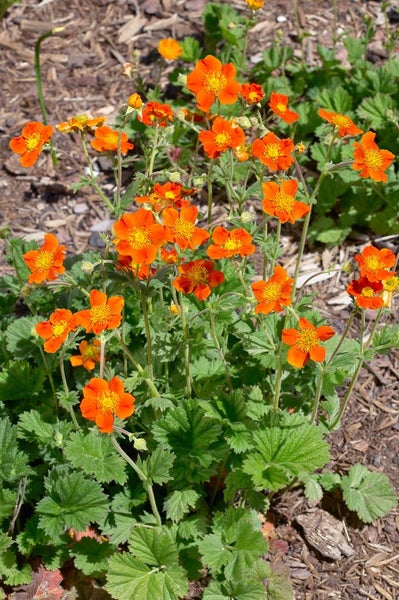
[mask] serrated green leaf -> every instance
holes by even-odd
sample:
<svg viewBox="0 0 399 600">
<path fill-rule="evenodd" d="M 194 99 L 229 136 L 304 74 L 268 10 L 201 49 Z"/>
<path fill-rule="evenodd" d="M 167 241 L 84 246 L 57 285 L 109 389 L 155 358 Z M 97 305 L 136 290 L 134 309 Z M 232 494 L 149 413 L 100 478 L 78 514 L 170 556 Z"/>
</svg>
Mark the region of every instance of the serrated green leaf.
<svg viewBox="0 0 399 600">
<path fill-rule="evenodd" d="M 370 523 L 387 514 L 390 510 L 396 506 L 397 502 L 395 491 L 388 477 L 382 473 L 369 471 L 364 465 L 356 464 L 351 467 L 348 475 L 341 478 L 341 485 L 345 502 L 350 510 L 356 511 L 360 519 L 367 523 Z"/>
<path fill-rule="evenodd" d="M 150 566 L 169 567 L 174 565 L 178 565 L 178 552 L 176 544 L 171 535 L 168 531 L 159 527 L 150 529 L 145 527 L 136 527 L 132 532 L 129 539 L 129 545 L 131 553 L 146 564 Z"/>
<path fill-rule="evenodd" d="M 225 568 L 225 576 L 229 579 L 233 581 L 239 582 L 243 574 L 250 569 L 262 554 L 266 553 L 268 549 L 268 545 L 261 532 L 255 530 L 249 520 L 243 519 L 238 524 L 236 538 L 230 559 Z"/>
<path fill-rule="evenodd" d="M 261 582 L 253 581 L 247 579 L 242 582 L 223 582 L 211 581 L 209 585 L 202 596 L 203 600 L 266 600 L 267 598 L 265 589 Z"/>
<path fill-rule="evenodd" d="M 203 538 L 198 545 L 200 553 L 201 553 L 204 565 L 212 572 L 216 574 L 220 572 L 223 566 L 227 564 L 230 558 L 230 549 L 227 548 L 227 544 L 223 541 L 221 532 L 209 534 Z"/>
<path fill-rule="evenodd" d="M 11 365 L 0 373 L 0 400 L 5 402 L 13 400 L 25 400 L 30 399 L 42 390 L 44 382 L 46 378 L 46 371 L 42 368 L 36 368 L 26 361 L 21 361 Z"/>
<path fill-rule="evenodd" d="M 368 122 L 373 129 L 377 129 L 385 123 L 387 110 L 395 108 L 392 98 L 387 94 L 376 93 L 373 97 L 364 99 L 356 110 L 357 115 Z"/>
<path fill-rule="evenodd" d="M 151 455 L 144 460 L 139 456 L 137 459 L 137 465 L 146 476 L 149 481 L 159 484 L 167 483 L 170 480 L 171 476 L 169 472 L 173 464 L 174 456 L 170 451 L 161 447 L 157 447 Z"/>
<path fill-rule="evenodd" d="M 97 482 L 92 481 L 79 472 L 65 473 L 58 473 L 54 471 L 47 480 L 46 486 L 49 490 L 48 494 L 37 505 L 37 512 L 40 516 L 39 523 L 41 528 L 50 536 L 57 536 L 67 528 L 71 527 L 77 530 L 84 530 L 89 523 L 101 521 L 104 517 L 108 509 L 108 499 Z"/>
<path fill-rule="evenodd" d="M 55 430 L 53 425 L 44 421 L 39 412 L 35 410 L 30 410 L 32 411 L 23 412 L 20 416 L 18 424 L 18 437 L 25 439 L 38 441 L 42 444 L 49 444 L 53 446 L 55 442 Z"/>
<path fill-rule="evenodd" d="M 37 336 L 34 332 L 35 325 L 39 322 L 40 318 L 28 316 L 17 319 L 9 325 L 5 333 L 5 337 L 7 348 L 12 356 L 17 359 L 27 359 L 32 357 L 32 355 L 39 351 L 37 343 Z"/>
<path fill-rule="evenodd" d="M 73 556 L 75 567 L 81 570 L 86 576 L 98 577 L 106 572 L 108 565 L 108 560 L 115 551 L 115 548 L 110 544 L 106 542 L 100 542 L 95 539 L 87 537 L 83 537 L 79 542 L 74 543 L 70 551 L 71 556 Z"/>
<path fill-rule="evenodd" d="M 315 100 L 320 106 L 326 110 L 345 114 L 351 109 L 352 105 L 352 97 L 347 90 L 342 87 L 336 87 L 333 92 L 328 88 L 324 89 L 316 96 Z"/>
<path fill-rule="evenodd" d="M 24 476 L 32 473 L 31 469 L 28 465 L 28 457 L 22 452 L 19 449 L 17 441 L 17 427 L 11 424 L 8 419 L 2 419 L 0 422 L 0 480 L 11 482 L 18 480 Z"/>
<path fill-rule="evenodd" d="M 109 482 L 114 481 L 120 484 L 124 483 L 127 477 L 125 468 L 126 464 L 122 457 L 116 452 L 109 437 L 101 434 L 97 431 L 90 431 L 86 433 L 81 431 L 72 433 L 65 447 L 65 453 L 66 457 L 72 464 L 76 468 L 82 469 L 85 473 L 93 475 L 99 482 Z"/>
<path fill-rule="evenodd" d="M 168 518 L 177 523 L 190 511 L 190 508 L 195 508 L 196 502 L 200 498 L 200 494 L 193 490 L 188 489 L 184 490 L 177 490 L 168 495 L 164 503 L 164 509 Z"/>
<path fill-rule="evenodd" d="M 299 479 L 304 482 L 305 486 L 304 489 L 304 493 L 306 498 L 311 501 L 320 501 L 323 496 L 323 490 L 318 480 L 318 476 L 310 475 L 307 473 L 302 475 L 300 472 Z"/>
<path fill-rule="evenodd" d="M 112 596 L 116 600 L 177 600 L 185 596 L 188 591 L 188 581 L 183 568 L 177 565 L 172 566 L 165 570 L 157 569 L 152 568 L 130 554 L 124 554 L 111 557 L 108 568 L 107 575 L 107 583 L 105 588 Z"/>
<path fill-rule="evenodd" d="M 317 468 L 323 467 L 329 461 L 329 446 L 323 438 L 321 430 L 317 426 L 307 423 L 298 424 L 296 415 L 287 415 L 282 417 L 285 421 L 284 425 L 265 427 L 253 434 L 254 445 L 252 453 L 244 460 L 243 471 L 251 475 L 254 485 L 258 488 L 277 490 L 286 485 L 303 470 L 310 472 Z"/>
<path fill-rule="evenodd" d="M 132 531 L 138 525 L 138 517 L 134 513 L 134 508 L 144 505 L 147 501 L 147 496 L 145 491 L 140 482 L 137 487 L 132 489 L 131 487 L 124 493 L 116 494 L 111 503 L 111 510 L 107 515 L 105 522 L 101 524 L 102 532 L 110 538 L 111 542 L 115 545 L 126 543 Z"/>
</svg>

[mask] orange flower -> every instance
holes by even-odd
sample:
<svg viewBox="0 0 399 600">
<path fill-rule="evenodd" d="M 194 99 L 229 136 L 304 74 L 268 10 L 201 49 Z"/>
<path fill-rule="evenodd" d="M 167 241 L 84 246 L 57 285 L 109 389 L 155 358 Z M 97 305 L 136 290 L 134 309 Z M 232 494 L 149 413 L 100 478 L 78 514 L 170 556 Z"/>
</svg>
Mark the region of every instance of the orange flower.
<svg viewBox="0 0 399 600">
<path fill-rule="evenodd" d="M 68 121 L 60 123 L 56 125 L 56 129 L 62 133 L 83 132 L 90 131 L 94 128 L 103 125 L 107 117 L 102 117 L 92 118 L 85 114 L 81 114 L 73 117 L 68 120 Z"/>
<path fill-rule="evenodd" d="M 382 281 L 383 289 L 382 297 L 384 306 L 388 308 L 391 308 L 393 294 L 398 290 L 399 286 L 399 277 L 393 276 L 388 279 Z"/>
<path fill-rule="evenodd" d="M 386 182 L 388 177 L 384 172 L 391 164 L 395 158 L 394 154 L 387 150 L 381 150 L 377 145 L 374 140 L 376 134 L 372 132 L 368 132 L 362 136 L 360 143 L 354 142 L 354 161 L 351 167 L 355 170 L 360 171 L 360 177 L 365 178 L 370 178 L 377 182 L 381 181 Z"/>
<path fill-rule="evenodd" d="M 298 120 L 299 116 L 296 112 L 288 109 L 288 104 L 289 100 L 286 95 L 275 93 L 277 92 L 272 92 L 270 97 L 269 104 L 268 104 L 273 113 L 278 116 L 287 123 L 292 123 Z"/>
<path fill-rule="evenodd" d="M 94 339 L 91 345 L 88 341 L 84 340 L 80 342 L 79 347 L 80 355 L 74 355 L 70 357 L 70 362 L 73 367 L 79 366 L 83 366 L 87 370 L 93 370 L 95 367 L 95 362 L 100 363 L 100 346 L 101 348 L 100 340 Z"/>
<path fill-rule="evenodd" d="M 326 352 L 325 348 L 320 345 L 320 341 L 326 341 L 336 334 L 332 327 L 326 326 L 316 327 L 305 318 L 300 318 L 298 324 L 300 329 L 283 329 L 282 334 L 282 341 L 290 347 L 287 354 L 287 359 L 288 363 L 297 368 L 302 368 L 310 359 L 317 362 L 322 362 L 325 360 Z"/>
<path fill-rule="evenodd" d="M 125 419 L 134 413 L 134 408 L 135 398 L 131 394 L 124 392 L 124 384 L 118 377 L 114 376 L 109 382 L 100 378 L 92 378 L 89 382 L 83 389 L 83 399 L 80 404 L 81 413 L 84 418 L 94 421 L 102 433 L 113 433 L 114 415 L 121 419 Z"/>
<path fill-rule="evenodd" d="M 384 304 L 382 295 L 383 289 L 383 284 L 379 281 L 371 281 L 366 277 L 360 277 L 359 279 L 355 279 L 347 286 L 346 291 L 355 298 L 355 302 L 360 308 L 367 309 L 380 309 Z"/>
<path fill-rule="evenodd" d="M 298 187 L 298 180 L 283 180 L 280 185 L 274 182 L 265 182 L 262 186 L 264 196 L 262 203 L 263 211 L 267 214 L 278 218 L 283 223 L 289 222 L 294 224 L 296 220 L 300 219 L 310 211 L 311 207 L 304 202 L 296 201 L 295 197 Z"/>
<path fill-rule="evenodd" d="M 76 330 L 76 325 L 74 316 L 70 310 L 64 309 L 56 309 L 50 316 L 48 321 L 39 322 L 35 328 L 37 334 L 42 338 L 46 340 L 44 343 L 44 350 L 49 353 L 55 353 L 66 340 L 70 332 Z"/>
<path fill-rule="evenodd" d="M 26 252 L 23 256 L 24 260 L 32 274 L 28 278 L 28 283 L 41 283 L 46 280 L 51 281 L 55 280 L 59 275 L 65 272 L 63 264 L 65 257 L 65 251 L 66 249 L 64 245 L 59 245 L 57 238 L 52 233 L 45 234 L 45 243 L 37 250 L 33 250 Z"/>
<path fill-rule="evenodd" d="M 158 51 L 161 56 L 166 60 L 175 60 L 183 53 L 183 49 L 180 43 L 176 40 L 172 38 L 165 38 L 161 39 L 158 45 Z"/>
<path fill-rule="evenodd" d="M 148 102 L 143 109 L 141 115 L 138 116 L 139 121 L 146 125 L 152 126 L 156 126 L 165 127 L 169 122 L 173 122 L 174 118 L 174 114 L 172 108 L 167 104 L 162 104 L 158 102 L 154 101 L 152 102 Z"/>
<path fill-rule="evenodd" d="M 191 195 L 195 190 L 183 188 L 182 183 L 169 182 L 165 184 L 155 184 L 151 192 L 145 196 L 136 196 L 135 201 L 138 203 L 146 203 L 151 205 L 156 212 L 161 212 L 165 207 L 170 206 L 176 208 L 180 208 L 189 204 L 189 201 L 182 198 L 182 196 Z"/>
<path fill-rule="evenodd" d="M 120 148 L 120 152 L 123 154 L 134 148 L 134 144 L 128 142 L 128 137 L 126 133 L 122 131 L 117 131 L 103 124 L 94 131 L 95 139 L 91 141 L 92 147 L 99 152 L 118 151 L 118 147 Z"/>
<path fill-rule="evenodd" d="M 177 264 L 178 260 L 178 256 L 176 250 L 173 248 L 169 249 L 163 248 L 161 248 L 160 253 L 160 257 L 163 262 L 167 264 Z"/>
<path fill-rule="evenodd" d="M 116 328 L 120 325 L 122 318 L 121 312 L 124 305 L 124 299 L 120 296 L 113 296 L 108 299 L 105 293 L 93 289 L 90 293 L 90 309 L 78 311 L 75 315 L 75 320 L 76 324 L 85 328 L 87 333 L 93 333 L 97 335 L 104 331 Z"/>
<path fill-rule="evenodd" d="M 198 108 L 207 113 L 217 98 L 221 104 L 233 104 L 237 99 L 241 87 L 239 82 L 235 79 L 236 69 L 232 63 L 223 64 L 215 57 L 211 55 L 207 55 L 204 59 L 199 60 L 196 64 L 194 69 L 187 77 L 187 88 L 195 95 Z"/>
<path fill-rule="evenodd" d="M 214 262 L 204 259 L 200 259 L 182 264 L 179 268 L 180 275 L 174 279 L 173 284 L 176 289 L 186 294 L 193 294 L 201 301 L 207 298 L 211 293 L 211 288 L 218 286 L 224 281 L 224 277 L 223 273 L 214 269 Z"/>
<path fill-rule="evenodd" d="M 396 274 L 388 270 L 395 265 L 395 255 L 391 250 L 384 248 L 380 250 L 371 245 L 366 247 L 365 247 L 361 253 L 356 255 L 355 259 L 358 264 L 360 271 L 360 275 L 363 277 L 367 277 L 371 282 L 385 280 Z"/>
<path fill-rule="evenodd" d="M 324 109 L 319 109 L 318 113 L 320 117 L 324 119 L 336 127 L 337 131 L 339 137 L 343 137 L 347 135 L 354 136 L 364 132 L 356 126 L 350 118 L 340 113 L 336 113 L 332 111 L 327 111 Z"/>
<path fill-rule="evenodd" d="M 229 121 L 221 117 L 217 117 L 212 124 L 212 129 L 207 131 L 204 130 L 199 133 L 199 139 L 203 145 L 205 153 L 212 159 L 220 156 L 220 154 L 230 148 L 236 148 L 242 146 L 245 142 L 245 132 L 239 127 L 234 125 Z"/>
<path fill-rule="evenodd" d="M 245 83 L 241 85 L 240 95 L 243 97 L 247 104 L 256 104 L 262 101 L 264 94 L 262 86 L 258 84 L 254 83 Z"/>
<path fill-rule="evenodd" d="M 292 302 L 291 298 L 294 279 L 288 276 L 284 268 L 276 265 L 272 276 L 266 281 L 261 280 L 256 282 L 251 285 L 254 294 L 259 303 L 255 308 L 255 313 L 260 313 L 267 314 L 271 312 L 281 312 L 284 306 L 289 306 Z"/>
<path fill-rule="evenodd" d="M 32 122 L 28 122 L 23 128 L 20 136 L 12 138 L 9 143 L 10 149 L 17 154 L 21 155 L 20 164 L 24 167 L 32 167 L 36 162 L 42 150 L 44 144 L 49 141 L 53 133 L 53 128 L 49 125 L 44 125 L 39 122 L 34 121 Z"/>
<path fill-rule="evenodd" d="M 262 139 L 256 139 L 252 145 L 252 154 L 257 158 L 271 170 L 273 171 L 282 170 L 286 170 L 293 164 L 294 160 L 291 155 L 295 147 L 293 142 L 290 138 L 280 139 L 273 133 L 269 132 Z"/>
<path fill-rule="evenodd" d="M 252 243 L 252 237 L 244 228 L 238 228 L 234 229 L 229 232 L 224 227 L 219 226 L 214 229 L 212 236 L 214 244 L 209 246 L 207 250 L 208 256 L 213 259 L 229 258 L 236 255 L 243 256 L 247 256 L 251 254 L 255 251 L 255 247 Z"/>
<path fill-rule="evenodd" d="M 187 248 L 194 249 L 206 241 L 211 235 L 205 230 L 195 226 L 198 213 L 198 209 L 194 206 L 186 206 L 179 211 L 174 208 L 167 208 L 163 211 L 162 216 L 166 229 L 167 240 L 178 245 L 183 250 Z"/>
<path fill-rule="evenodd" d="M 263 7 L 265 0 L 246 0 L 246 3 L 249 8 L 254 11 L 261 9 Z"/>
<path fill-rule="evenodd" d="M 237 147 L 234 152 L 235 156 L 239 162 L 243 162 L 247 161 L 250 157 L 251 145 L 247 144 L 244 144 L 244 145 Z"/>
<path fill-rule="evenodd" d="M 155 217 L 151 211 L 144 208 L 140 208 L 134 213 L 126 213 L 122 215 L 121 219 L 116 222 L 113 227 L 116 237 L 114 241 L 118 253 L 123 256 L 127 256 L 131 257 L 132 262 L 138 264 L 151 264 L 156 258 L 159 247 L 167 241 L 166 233 L 164 227 L 155 221 Z"/>
</svg>

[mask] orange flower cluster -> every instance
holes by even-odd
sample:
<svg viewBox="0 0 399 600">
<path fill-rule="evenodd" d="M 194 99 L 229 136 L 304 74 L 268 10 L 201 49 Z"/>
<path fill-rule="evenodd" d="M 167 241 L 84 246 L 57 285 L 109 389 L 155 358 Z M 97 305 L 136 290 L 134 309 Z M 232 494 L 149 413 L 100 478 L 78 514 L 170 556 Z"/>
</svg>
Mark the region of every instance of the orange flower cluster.
<svg viewBox="0 0 399 600">
<path fill-rule="evenodd" d="M 70 362 L 73 367 L 79 366 L 83 366 L 87 370 L 92 370 L 95 368 L 95 364 L 100 362 L 100 347 L 101 345 L 99 340 L 96 337 L 91 344 L 86 340 L 82 340 L 79 345 L 79 355 L 74 355 L 70 357 Z"/>
<path fill-rule="evenodd" d="M 261 280 L 250 285 L 259 304 L 255 308 L 255 313 L 260 313 L 267 314 L 271 312 L 282 312 L 285 306 L 291 305 L 292 301 L 292 294 L 294 279 L 289 276 L 283 267 L 276 266 L 272 275 L 267 281 Z"/>
<path fill-rule="evenodd" d="M 209 245 L 207 252 L 208 256 L 212 259 L 216 259 L 229 258 L 235 256 L 247 256 L 253 254 L 255 251 L 255 247 L 252 243 L 252 237 L 244 228 L 238 228 L 234 229 L 229 232 L 224 228 L 219 226 L 214 229 L 212 236 L 214 244 Z"/>
<path fill-rule="evenodd" d="M 223 283 L 224 279 L 224 275 L 222 272 L 215 270 L 213 262 L 205 259 L 199 259 L 185 263 L 179 266 L 180 275 L 174 279 L 173 284 L 175 288 L 185 294 L 189 294 L 193 293 L 200 301 L 205 300 L 211 293 L 211 289 Z"/>
<path fill-rule="evenodd" d="M 91 146 L 99 152 L 117 152 L 119 147 L 122 154 L 124 154 L 134 148 L 134 144 L 129 142 L 127 134 L 124 132 L 115 130 L 105 125 L 102 125 L 96 129 L 94 133 L 95 139 L 91 141 Z"/>
<path fill-rule="evenodd" d="M 326 341 L 335 335 L 335 331 L 329 326 L 325 326 L 317 327 L 303 317 L 298 320 L 299 329 L 283 329 L 282 334 L 282 341 L 290 347 L 287 354 L 287 362 L 297 368 L 301 368 L 306 365 L 309 360 L 317 362 L 324 362 L 326 355 L 326 349 L 319 342 Z"/>
<path fill-rule="evenodd" d="M 50 140 L 53 133 L 53 128 L 49 125 L 44 125 L 39 122 L 34 121 L 32 122 L 28 122 L 23 128 L 20 136 L 15 137 L 10 140 L 9 145 L 10 149 L 17 154 L 21 155 L 20 164 L 24 167 L 32 167 L 36 162 L 45 144 Z"/>
<path fill-rule="evenodd" d="M 189 196 L 194 193 L 195 190 L 186 188 L 185 189 L 181 183 L 169 182 L 165 184 L 156 183 L 148 195 L 135 197 L 135 201 L 140 204 L 143 203 L 148 204 L 158 213 L 167 207 L 171 207 L 179 209 L 189 204 L 189 201 L 183 197 Z"/>
<path fill-rule="evenodd" d="M 255 140 L 252 145 L 252 154 L 268 167 L 271 171 L 286 170 L 293 164 L 294 160 L 291 154 L 295 148 L 294 142 L 290 138 L 280 139 L 273 133 L 269 131 L 263 138 Z"/>
<path fill-rule="evenodd" d="M 355 260 L 358 264 L 360 275 L 359 279 L 355 279 L 346 287 L 347 293 L 353 297 L 356 305 L 363 309 L 377 309 L 390 305 L 390 299 L 393 293 L 399 286 L 399 279 L 395 277 L 396 273 L 390 270 L 395 264 L 395 255 L 391 250 L 384 248 L 380 250 L 371 245 L 365 247 L 361 253 L 355 256 Z"/>
<path fill-rule="evenodd" d="M 236 69 L 232 63 L 223 64 L 215 56 L 209 55 L 197 62 L 194 69 L 187 77 L 187 87 L 196 97 L 198 109 L 208 113 L 216 99 L 222 104 L 233 104 L 237 100 L 241 87 L 240 83 L 235 79 Z"/>
<path fill-rule="evenodd" d="M 261 85 L 254 83 L 243 83 L 241 86 L 240 94 L 247 104 L 251 105 L 261 102 L 264 97 L 263 89 Z"/>
<path fill-rule="evenodd" d="M 324 109 L 319 109 L 318 113 L 320 117 L 324 119 L 329 123 L 335 126 L 337 133 L 339 137 L 350 136 L 355 136 L 364 132 L 357 127 L 349 117 L 340 113 L 336 113 L 332 111 L 327 111 Z"/>
<path fill-rule="evenodd" d="M 62 133 L 68 133 L 79 132 L 84 133 L 87 131 L 91 131 L 95 128 L 104 124 L 106 117 L 100 117 L 92 118 L 85 114 L 81 114 L 70 118 L 68 121 L 60 123 L 56 125 L 56 129 Z"/>
<path fill-rule="evenodd" d="M 278 116 L 284 121 L 289 124 L 294 122 L 298 120 L 299 116 L 296 112 L 288 109 L 288 104 L 289 100 L 287 96 L 276 92 L 272 92 L 269 102 L 269 106 L 273 113 Z"/>
<path fill-rule="evenodd" d="M 61 274 L 65 272 L 64 262 L 66 249 L 64 245 L 59 245 L 57 237 L 50 233 L 45 235 L 45 243 L 37 250 L 32 250 L 25 253 L 23 257 L 31 273 L 28 279 L 29 283 L 41 283 L 45 281 L 53 281 Z"/>
<path fill-rule="evenodd" d="M 387 176 L 385 172 L 395 158 L 395 155 L 388 150 L 380 149 L 374 140 L 376 134 L 372 132 L 368 132 L 362 136 L 360 143 L 355 142 L 354 147 L 354 161 L 352 165 L 353 170 L 360 171 L 360 177 L 365 178 L 370 178 L 377 182 L 387 182 Z"/>
<path fill-rule="evenodd" d="M 298 180 L 283 180 L 279 186 L 276 182 L 265 182 L 262 186 L 264 196 L 262 203 L 263 211 L 267 214 L 278 218 L 282 224 L 287 222 L 295 223 L 295 221 L 302 218 L 310 211 L 311 207 L 305 203 L 300 201 L 296 201 L 295 198 L 298 188 Z"/>
<path fill-rule="evenodd" d="M 141 114 L 138 115 L 138 120 L 144 124 L 149 126 L 153 126 L 166 127 L 169 122 L 173 122 L 174 118 L 174 114 L 169 104 L 162 104 L 158 102 L 154 101 L 146 104 L 142 110 Z"/>
<path fill-rule="evenodd" d="M 167 208 L 163 211 L 162 216 L 166 231 L 167 241 L 175 243 L 183 250 L 189 248 L 193 250 L 207 240 L 210 236 L 209 232 L 195 225 L 198 214 L 198 210 L 194 205 L 185 206 L 179 211 L 174 208 Z"/>
<path fill-rule="evenodd" d="M 167 241 L 167 237 L 164 227 L 156 221 L 152 212 L 144 208 L 140 208 L 134 213 L 125 213 L 114 225 L 114 232 L 116 236 L 114 240 L 118 254 L 122 256 L 128 256 L 133 264 L 142 265 L 148 265 L 155 261 L 160 246 Z"/>
</svg>

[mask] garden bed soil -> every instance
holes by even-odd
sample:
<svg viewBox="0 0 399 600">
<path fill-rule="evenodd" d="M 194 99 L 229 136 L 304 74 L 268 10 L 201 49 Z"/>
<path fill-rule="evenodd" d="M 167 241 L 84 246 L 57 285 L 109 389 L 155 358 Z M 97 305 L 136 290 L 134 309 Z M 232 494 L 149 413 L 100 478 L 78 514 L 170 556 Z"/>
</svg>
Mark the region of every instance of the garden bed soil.
<svg viewBox="0 0 399 600">
<path fill-rule="evenodd" d="M 23 169 L 8 147 L 9 138 L 18 134 L 28 120 L 42 120 L 34 79 L 34 49 L 37 38 L 53 27 L 64 27 L 63 31 L 44 41 L 42 47 L 42 76 L 49 121 L 56 124 L 82 112 L 108 116 L 111 122 L 121 105 L 134 90 L 134 83 L 123 74 L 123 65 L 140 56 L 140 74 L 146 82 L 155 81 L 158 75 L 156 46 L 161 37 L 202 36 L 201 16 L 205 0 L 68 0 L 23 0 L 11 7 L 0 24 L 0 50 L 2 57 L 2 85 L 0 91 L 0 221 L 2 229 L 9 228 L 14 235 L 41 241 L 45 232 L 51 232 L 75 254 L 97 245 L 100 231 L 110 225 L 107 211 L 93 192 L 82 190 L 74 194 L 69 186 L 80 177 L 75 165 L 62 154 L 56 170 L 48 154 L 43 154 L 33 169 Z M 275 504 L 269 517 L 275 525 L 269 558 L 278 569 L 287 570 L 292 580 L 296 600 L 394 600 L 399 597 L 399 511 L 395 509 L 372 525 L 363 525 L 347 512 L 340 498 L 327 498 L 323 507 L 326 513 L 316 513 L 310 525 L 300 517 L 311 509 L 300 491 L 291 491 Z M 398 455 L 399 441 L 399 354 L 394 352 L 377 360 L 363 370 L 341 429 L 333 434 L 333 468 L 343 474 L 355 463 L 386 473 L 399 491 Z M 271 44 L 278 30 L 299 54 L 296 20 L 291 0 L 266 0 L 265 7 L 258 14 L 258 22 L 250 36 L 249 49 L 253 57 Z M 306 33 L 304 52 L 309 65 L 316 61 L 316 44 L 332 47 L 333 2 L 322 0 L 297 0 L 299 24 Z M 352 0 L 337 0 L 339 28 L 362 36 L 364 14 L 370 16 L 378 27 L 370 48 L 370 57 L 377 62 L 385 59 L 382 2 L 363 2 Z M 348 308 L 341 274 L 309 288 L 317 291 L 318 306 L 331 325 L 341 329 Z M 351 550 L 329 559 L 312 537 L 312 528 L 318 531 L 334 515 L 344 526 L 341 539 Z M 328 250 L 308 252 L 305 262 L 311 271 L 353 256 L 363 242 L 385 243 L 365 237 L 355 243 Z M 84 164 L 79 147 L 70 136 L 63 136 L 62 145 L 83 168 Z M 288 264 L 295 259 L 296 242 L 287 237 L 285 259 Z M 107 178 L 107 162 L 98 159 L 99 176 Z M 397 237 L 385 241 L 397 252 Z M 198 586 L 193 586 L 189 598 L 199 598 Z M 232 0 L 228 3 L 241 10 L 244 1 Z M 339 45 L 338 56 L 345 62 L 345 50 Z M 334 539 L 331 546 L 339 550 L 340 544 Z M 1 270 L 10 269 L 1 258 Z M 397 320 L 397 307 L 392 318 Z"/>
</svg>

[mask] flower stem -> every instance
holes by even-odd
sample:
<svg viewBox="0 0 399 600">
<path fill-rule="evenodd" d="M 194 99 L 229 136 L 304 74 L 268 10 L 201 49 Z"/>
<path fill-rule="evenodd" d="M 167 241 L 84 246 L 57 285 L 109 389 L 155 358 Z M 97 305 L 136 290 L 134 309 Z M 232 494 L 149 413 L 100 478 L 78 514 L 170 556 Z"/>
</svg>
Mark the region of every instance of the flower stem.
<svg viewBox="0 0 399 600">
<path fill-rule="evenodd" d="M 116 332 L 116 335 L 125 355 L 126 355 L 135 367 L 142 376 L 144 373 L 144 369 L 136 359 L 124 342 L 120 336 L 119 332 Z M 149 378 L 143 378 L 154 397 L 160 397 L 160 393 L 155 386 L 153 381 Z"/>
<path fill-rule="evenodd" d="M 220 358 L 223 364 L 225 372 L 226 377 L 226 381 L 229 391 L 231 392 L 233 391 L 233 387 L 229 370 L 228 364 L 225 357 L 221 346 L 217 336 L 216 327 L 215 316 L 212 307 L 208 303 L 208 308 L 210 320 L 210 327 L 211 335 Z"/>
<path fill-rule="evenodd" d="M 188 333 L 188 326 L 186 321 L 184 312 L 183 295 L 181 291 L 178 292 L 180 310 L 179 311 L 181 322 L 184 339 L 184 355 L 185 371 L 186 389 L 187 397 L 190 398 L 192 393 L 191 379 L 190 358 L 189 336 Z"/>
<path fill-rule="evenodd" d="M 107 207 L 111 215 L 114 213 L 114 207 L 111 201 L 107 197 L 104 193 L 99 185 L 98 185 L 89 154 L 83 132 L 81 132 L 81 139 L 83 151 L 86 159 L 90 174 L 90 183 L 96 191 L 101 199 Z"/>
<path fill-rule="evenodd" d="M 162 526 L 162 521 L 157 507 L 155 498 L 152 486 L 145 474 L 141 470 L 136 464 L 121 447 L 114 436 L 115 435 L 111 435 L 111 440 L 114 447 L 120 455 L 129 465 L 135 472 L 139 478 L 143 483 L 145 489 L 147 493 L 154 517 L 155 517 L 158 526 Z"/>
</svg>

